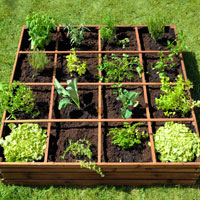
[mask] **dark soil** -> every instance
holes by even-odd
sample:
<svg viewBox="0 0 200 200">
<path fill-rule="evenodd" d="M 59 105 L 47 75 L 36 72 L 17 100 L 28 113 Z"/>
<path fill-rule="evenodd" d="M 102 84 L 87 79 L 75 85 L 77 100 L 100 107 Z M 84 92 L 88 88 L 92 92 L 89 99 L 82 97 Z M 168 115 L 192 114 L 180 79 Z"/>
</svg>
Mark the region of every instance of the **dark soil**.
<svg viewBox="0 0 200 200">
<path fill-rule="evenodd" d="M 158 110 L 156 105 L 155 102 L 155 98 L 159 98 L 162 93 L 162 90 L 161 92 L 160 87 L 156 86 L 150 86 L 152 87 L 147 87 L 147 92 L 149 104 L 150 112 L 151 117 L 154 118 L 169 118 L 164 115 L 164 111 L 160 110 Z M 177 112 L 172 118 L 181 118 L 181 112 Z M 188 118 L 186 117 L 191 117 L 191 112 L 188 112 L 185 117 Z"/>
<path fill-rule="evenodd" d="M 39 111 L 40 114 L 36 117 L 34 118 L 39 119 L 44 119 L 48 118 L 49 111 L 50 97 L 51 91 L 49 86 L 29 86 L 32 88 L 35 99 L 34 103 L 35 103 L 34 109 L 31 114 L 26 114 L 22 112 L 18 113 L 17 118 L 18 120 L 27 119 L 32 119 L 33 113 L 35 113 Z M 10 116 L 8 112 L 6 117 Z"/>
<path fill-rule="evenodd" d="M 128 150 L 124 150 L 116 144 L 112 144 L 112 136 L 107 136 L 108 133 L 110 128 L 118 127 L 119 128 L 123 127 L 123 123 L 117 122 L 110 122 L 108 123 L 103 123 L 102 128 L 102 141 L 103 145 L 102 154 L 102 160 L 105 162 L 152 162 L 151 153 L 151 149 L 149 145 L 148 144 L 149 138 L 143 139 L 141 144 L 135 144 L 132 148 Z M 142 126 L 138 126 L 139 131 L 145 131 L 147 134 L 148 132 L 148 131 L 147 125 Z"/>
<path fill-rule="evenodd" d="M 162 34 L 160 38 L 156 41 L 152 38 L 150 33 L 148 32 L 148 28 L 146 27 L 141 27 L 143 28 L 139 28 L 139 33 L 141 44 L 142 51 L 143 50 L 167 50 L 167 41 L 169 40 L 171 42 L 175 40 L 175 35 L 174 30 L 168 27 L 165 27 L 165 33 Z"/>
<path fill-rule="evenodd" d="M 70 43 L 70 38 L 71 37 L 67 36 L 67 29 L 65 30 L 61 29 L 59 34 L 58 36 L 59 40 L 59 44 L 58 49 L 60 51 L 67 51 L 73 49 L 71 48 L 75 48 L 76 51 L 97 51 L 98 49 L 98 30 L 95 28 L 88 28 L 91 30 L 89 31 L 86 30 L 84 33 L 84 40 L 82 42 L 80 46 L 73 45 L 73 47 Z"/>
<path fill-rule="evenodd" d="M 111 41 L 106 41 L 103 39 L 101 43 L 102 47 L 102 50 L 110 51 L 113 50 L 118 51 L 129 50 L 133 50 L 131 51 L 137 50 L 137 43 L 136 36 L 134 28 L 124 28 L 120 27 L 122 28 L 117 28 L 116 33 L 116 37 L 110 40 Z M 125 48 L 122 48 L 122 44 L 118 44 L 119 40 L 123 40 L 124 39 L 127 38 L 129 39 L 129 43 L 125 45 Z"/>
<path fill-rule="evenodd" d="M 116 96 L 113 93 L 114 89 L 109 86 L 103 86 L 102 89 L 102 99 L 103 107 L 102 118 L 122 118 L 121 111 L 122 106 L 122 102 L 116 100 Z M 138 99 L 139 103 L 139 104 L 137 107 L 133 108 L 134 107 L 129 107 L 130 111 L 131 109 L 133 113 L 131 117 L 132 118 L 146 118 L 146 109 L 144 100 L 144 96 L 143 92 L 142 87 L 132 86 L 125 86 L 127 87 L 123 87 L 123 89 L 127 89 L 129 91 L 141 92 L 141 93 Z"/>
<path fill-rule="evenodd" d="M 78 86 L 79 98 L 81 106 L 81 107 L 80 111 L 75 105 L 67 105 L 67 107 L 63 108 L 60 110 L 58 110 L 58 106 L 61 99 L 63 99 L 63 97 L 57 94 L 57 92 L 55 89 L 53 112 L 53 118 L 60 119 L 66 118 L 77 119 L 86 119 L 97 118 L 98 114 L 98 91 L 97 87 L 93 86 Z"/>
<path fill-rule="evenodd" d="M 67 123 L 58 123 L 54 124 L 51 130 L 50 141 L 49 152 L 48 161 L 51 162 L 76 162 L 76 160 L 85 160 L 89 161 L 89 159 L 88 158 L 84 156 L 80 156 L 74 157 L 71 152 L 68 152 L 65 156 L 65 160 L 61 159 L 61 157 L 68 146 L 68 140 L 71 139 L 73 143 L 74 142 L 75 142 L 79 139 L 85 139 L 89 141 L 92 145 L 90 148 L 92 152 L 93 155 L 91 160 L 96 162 L 97 160 L 97 143 L 98 128 L 97 123 L 93 123 L 91 122 L 86 125 L 84 124 L 86 123 L 75 122 L 71 124 Z"/>
<path fill-rule="evenodd" d="M 28 29 L 25 29 L 24 32 L 21 44 L 20 50 L 23 51 L 31 51 L 31 40 L 28 39 L 30 38 L 28 33 Z M 53 31 L 52 29 L 50 36 L 51 39 L 49 44 L 44 47 L 44 50 L 47 51 L 55 51 L 56 45 L 56 31 Z"/>
<path fill-rule="evenodd" d="M 47 54 L 47 56 L 50 60 L 49 64 L 48 64 L 42 72 L 38 73 L 35 69 L 31 67 L 29 63 L 27 54 L 20 54 L 18 59 L 14 76 L 14 80 L 18 80 L 21 82 L 52 82 L 53 71 L 54 61 L 54 56 L 51 54 Z"/>
<path fill-rule="evenodd" d="M 98 82 L 98 77 L 97 79 L 98 71 L 96 67 L 98 64 L 98 59 L 97 55 L 91 54 L 86 54 L 88 55 L 82 54 L 77 54 L 77 56 L 81 62 L 85 61 L 87 62 L 87 66 L 88 68 L 85 74 L 81 76 L 79 76 L 77 72 L 73 72 L 71 75 L 67 70 L 66 71 L 67 65 L 66 55 L 60 54 L 59 54 L 57 62 L 56 77 L 57 78 L 59 82 L 65 82 L 70 79 L 77 78 L 77 81 L 80 82 Z"/>
<path fill-rule="evenodd" d="M 152 67 L 156 67 L 155 66 L 158 61 L 160 61 L 159 56 L 156 54 L 144 54 L 143 57 L 145 73 L 145 77 L 147 82 L 160 82 L 159 74 L 157 74 L 161 71 L 157 69 L 155 69 L 153 71 Z M 172 61 L 168 62 L 168 66 L 165 69 L 165 70 L 164 74 L 169 77 L 171 82 L 175 82 L 175 78 L 176 79 L 178 74 L 182 74 L 183 76 L 181 66 L 181 62 L 179 57 L 174 57 L 174 59 L 173 63 L 177 63 L 175 67 L 170 67 L 171 62 Z"/>
</svg>

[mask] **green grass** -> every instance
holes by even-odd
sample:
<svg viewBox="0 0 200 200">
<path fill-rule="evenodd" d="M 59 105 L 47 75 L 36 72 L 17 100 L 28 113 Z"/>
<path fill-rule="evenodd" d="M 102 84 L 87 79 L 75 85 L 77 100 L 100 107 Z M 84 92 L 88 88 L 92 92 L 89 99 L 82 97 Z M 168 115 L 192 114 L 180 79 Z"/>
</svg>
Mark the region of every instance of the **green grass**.
<svg viewBox="0 0 200 200">
<path fill-rule="evenodd" d="M 48 14 L 56 20 L 58 24 L 102 24 L 103 17 L 106 13 L 110 13 L 115 20 L 120 24 L 128 25 L 145 24 L 146 18 L 154 13 L 162 13 L 166 19 L 168 24 L 175 24 L 178 31 L 183 30 L 184 42 L 188 49 L 184 54 L 188 77 L 194 84 L 194 88 L 192 92 L 193 99 L 200 99 L 200 28 L 200 20 L 199 18 L 200 4 L 199 0 L 147 0 L 140 0 L 136 1 L 130 0 L 101 0 L 97 1 L 91 0 L 0 0 L 0 80 L 4 82 L 9 82 L 18 44 L 22 26 L 25 22 L 25 16 L 35 11 Z M 172 186 L 168 187 L 163 186 L 149 187 L 109 187 L 105 186 L 87 187 L 33 187 L 11 186 L 5 186 L 0 184 L 0 200 L 21 199 L 60 199 L 136 199 L 143 200 L 150 199 L 173 199 L 177 200 L 182 199 L 187 199 L 191 200 L 200 198 L 199 184 L 193 187 Z M 200 127 L 200 109 L 196 113 Z"/>
</svg>

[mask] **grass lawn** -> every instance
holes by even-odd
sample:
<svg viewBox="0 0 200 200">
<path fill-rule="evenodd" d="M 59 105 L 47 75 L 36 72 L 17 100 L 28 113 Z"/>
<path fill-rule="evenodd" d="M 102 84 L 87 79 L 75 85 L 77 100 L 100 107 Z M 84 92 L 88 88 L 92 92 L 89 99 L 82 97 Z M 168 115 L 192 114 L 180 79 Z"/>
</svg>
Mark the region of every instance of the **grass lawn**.
<svg viewBox="0 0 200 200">
<path fill-rule="evenodd" d="M 194 87 L 192 91 L 192 95 L 194 99 L 200 99 L 200 19 L 199 15 L 200 11 L 200 0 L 140 0 L 136 1 L 130 0 L 100 0 L 96 1 L 92 0 L 0 0 L 0 81 L 5 82 L 9 82 L 18 44 L 22 26 L 25 22 L 25 17 L 34 11 L 47 14 L 54 18 L 58 24 L 102 24 L 102 19 L 105 14 L 111 14 L 118 24 L 127 25 L 145 24 L 147 17 L 154 13 L 158 12 L 165 16 L 168 24 L 175 24 L 178 31 L 183 31 L 184 40 L 187 50 L 184 55 L 188 77 L 194 83 Z M 88 199 L 136 199 L 140 200 L 153 199 L 170 199 L 178 200 L 181 199 L 193 200 L 200 199 L 199 183 L 192 187 L 176 186 L 163 186 L 141 187 L 119 187 L 109 186 L 81 187 L 33 187 L 11 186 L 6 186 L 0 183 L 0 200 L 23 199 L 59 199 Z M 196 110 L 199 127 L 200 127 L 200 110 Z"/>
</svg>

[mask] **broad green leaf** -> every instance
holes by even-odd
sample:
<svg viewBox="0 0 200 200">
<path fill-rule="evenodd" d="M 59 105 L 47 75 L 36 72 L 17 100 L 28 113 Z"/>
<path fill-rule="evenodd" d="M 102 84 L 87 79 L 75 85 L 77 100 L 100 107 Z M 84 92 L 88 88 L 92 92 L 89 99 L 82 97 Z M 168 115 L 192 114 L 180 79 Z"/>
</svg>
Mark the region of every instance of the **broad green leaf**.
<svg viewBox="0 0 200 200">
<path fill-rule="evenodd" d="M 69 104 L 72 104 L 69 98 L 64 98 L 59 102 L 59 106 L 58 109 L 60 110 L 65 107 Z"/>
<path fill-rule="evenodd" d="M 127 119 L 127 118 L 131 117 L 132 113 L 132 111 L 128 109 L 125 109 L 121 108 L 121 110 L 123 118 Z"/>
<path fill-rule="evenodd" d="M 69 92 L 64 89 L 64 86 L 63 88 L 57 80 L 56 78 L 55 80 L 55 87 L 59 95 L 62 95 L 64 97 L 69 97 L 70 96 Z"/>
</svg>

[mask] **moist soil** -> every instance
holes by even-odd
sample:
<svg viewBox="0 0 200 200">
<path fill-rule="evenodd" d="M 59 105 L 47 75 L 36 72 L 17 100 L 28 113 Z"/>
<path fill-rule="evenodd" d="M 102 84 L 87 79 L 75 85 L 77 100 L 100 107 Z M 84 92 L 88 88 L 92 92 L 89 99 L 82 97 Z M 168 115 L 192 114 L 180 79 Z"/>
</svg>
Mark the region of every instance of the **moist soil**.
<svg viewBox="0 0 200 200">
<path fill-rule="evenodd" d="M 167 48 L 167 41 L 173 42 L 175 39 L 175 35 L 174 30 L 168 27 L 165 27 L 165 32 L 164 34 L 163 32 L 157 42 L 152 38 L 150 33 L 149 32 L 147 27 L 141 27 L 143 28 L 139 28 L 139 35 L 141 43 L 141 46 L 142 50 L 170 50 L 168 49 Z"/>
<path fill-rule="evenodd" d="M 80 62 L 83 63 L 83 61 L 85 61 L 87 62 L 86 66 L 88 67 L 85 74 L 81 76 L 79 76 L 77 72 L 75 72 L 69 73 L 67 70 L 67 64 L 66 55 L 60 54 L 59 53 L 57 61 L 56 78 L 57 78 L 59 82 L 67 82 L 67 80 L 71 79 L 76 78 L 78 82 L 98 82 L 98 78 L 97 77 L 98 73 L 98 69 L 96 67 L 98 64 L 98 57 L 93 54 L 86 54 L 88 55 L 82 54 L 77 54 L 77 58 L 78 57 Z"/>
<path fill-rule="evenodd" d="M 56 89 L 54 92 L 54 97 L 53 114 L 53 118 L 60 119 L 66 118 L 75 119 L 86 119 L 97 118 L 98 114 L 98 88 L 94 86 L 78 86 L 78 90 L 80 103 L 80 110 L 74 105 L 67 105 L 67 107 L 63 108 L 60 111 L 58 108 L 59 103 L 61 99 L 63 99 L 64 98 L 60 95 L 58 95 Z"/>
<path fill-rule="evenodd" d="M 102 141 L 103 145 L 102 154 L 102 161 L 105 162 L 152 162 L 151 153 L 151 149 L 149 145 L 148 144 L 149 138 L 142 139 L 142 143 L 140 144 L 134 144 L 134 145 L 131 149 L 127 150 L 122 149 L 122 148 L 115 144 L 112 144 L 112 134 L 111 136 L 107 136 L 108 133 L 110 128 L 114 128 L 116 127 L 121 128 L 123 127 L 122 123 L 118 122 L 110 122 L 106 123 L 103 123 L 102 130 Z M 144 131 L 148 134 L 148 130 L 147 125 L 143 126 L 139 126 L 138 129 L 140 132 Z"/>
<path fill-rule="evenodd" d="M 159 75 L 160 70 L 156 69 L 152 69 L 156 64 L 159 60 L 160 62 L 159 56 L 156 54 L 145 54 L 144 56 L 143 54 L 144 67 L 145 73 L 145 77 L 147 82 L 159 82 L 161 81 Z M 181 74 L 183 75 L 181 67 L 181 62 L 179 57 L 174 57 L 174 59 L 173 63 L 177 63 L 175 67 L 170 67 L 170 65 L 172 62 L 170 61 L 167 63 L 168 65 L 165 69 L 165 70 L 164 74 L 168 77 L 169 77 L 171 82 L 175 82 L 177 77 L 177 75 Z"/>
<path fill-rule="evenodd" d="M 115 118 L 122 118 L 121 111 L 121 109 L 123 105 L 121 101 L 116 100 L 116 96 L 113 93 L 114 89 L 109 86 L 103 86 L 102 89 L 102 100 L 103 106 L 102 118 L 106 118 L 110 119 Z M 133 113 L 131 117 L 132 118 L 146 118 L 146 109 L 144 100 L 144 96 L 143 92 L 142 87 L 132 86 L 125 86 L 127 87 L 123 87 L 123 89 L 127 89 L 129 91 L 139 92 L 141 93 L 138 98 L 139 104 L 138 106 L 134 108 L 130 106 L 131 107 L 128 107 Z"/>
<path fill-rule="evenodd" d="M 90 31 L 86 30 L 84 32 L 84 39 L 81 43 L 80 46 L 74 45 L 76 44 L 72 45 L 70 43 L 70 36 L 67 35 L 67 29 L 65 30 L 61 29 L 59 34 L 58 35 L 59 44 L 58 49 L 60 51 L 67 51 L 73 49 L 71 48 L 75 48 L 76 51 L 97 51 L 98 49 L 98 30 L 95 28 L 89 28 Z"/>
<path fill-rule="evenodd" d="M 84 160 L 89 161 L 89 159 L 88 158 L 84 156 L 80 156 L 74 157 L 71 152 L 66 153 L 65 158 L 61 160 L 61 157 L 63 154 L 65 150 L 69 145 L 68 140 L 71 139 L 73 143 L 74 142 L 75 142 L 79 139 L 84 139 L 89 141 L 92 145 L 90 148 L 91 152 L 92 150 L 92 156 L 93 154 L 91 161 L 93 161 L 97 162 L 97 145 L 98 127 L 97 123 L 92 122 L 85 124 L 86 123 L 77 122 L 73 122 L 73 124 L 70 124 L 66 122 L 67 123 L 54 123 L 51 130 L 50 141 L 49 153 L 48 160 L 50 162 L 75 162 L 78 160 Z"/>
<path fill-rule="evenodd" d="M 116 37 L 113 38 L 109 41 L 105 41 L 103 38 L 101 42 L 102 50 L 109 51 L 113 50 L 118 51 L 118 50 L 122 51 L 125 50 L 129 50 L 136 51 L 138 49 L 137 44 L 136 36 L 134 28 L 124 28 L 120 27 L 122 28 L 117 28 L 116 33 Z M 121 48 L 123 47 L 122 44 L 118 44 L 119 40 L 123 40 L 124 39 L 127 38 L 129 39 L 129 43 L 125 45 L 125 48 Z"/>
<path fill-rule="evenodd" d="M 38 72 L 33 68 L 31 67 L 29 63 L 27 54 L 20 54 L 18 59 L 14 76 L 14 80 L 18 80 L 21 82 L 52 82 L 53 71 L 54 61 L 54 56 L 51 54 L 47 54 L 47 58 L 48 57 L 50 61 L 49 63 L 42 72 Z"/>
<path fill-rule="evenodd" d="M 149 104 L 150 114 L 152 118 L 169 118 L 164 115 L 164 111 L 160 110 L 158 110 L 155 102 L 155 98 L 160 98 L 161 93 L 162 95 L 162 90 L 161 92 L 160 87 L 156 86 L 150 86 L 152 87 L 147 87 L 147 93 Z M 176 114 L 172 117 L 170 118 L 182 118 L 181 116 L 181 112 L 176 112 Z M 185 116 L 187 118 L 192 116 L 191 113 L 192 112 L 188 112 Z"/>
<path fill-rule="evenodd" d="M 25 29 L 24 32 L 21 45 L 20 50 L 23 51 L 31 51 L 31 40 L 29 40 L 30 37 L 28 33 L 28 29 Z M 43 48 L 43 50 L 48 51 L 55 51 L 56 45 L 56 40 L 57 34 L 56 36 L 56 31 L 54 31 L 52 30 L 50 34 L 50 43 Z M 38 49 L 42 50 L 41 48 Z"/>
<path fill-rule="evenodd" d="M 30 86 L 33 92 L 33 94 L 35 97 L 34 105 L 35 104 L 33 111 L 32 110 L 31 114 L 26 114 L 23 112 L 21 112 L 16 115 L 18 120 L 28 119 L 32 119 L 33 113 L 35 113 L 39 111 L 39 115 L 36 116 L 35 119 L 47 119 L 49 114 L 49 107 L 50 101 L 51 87 L 47 86 Z M 6 117 L 10 116 L 9 115 L 9 113 L 7 113 Z"/>
</svg>

